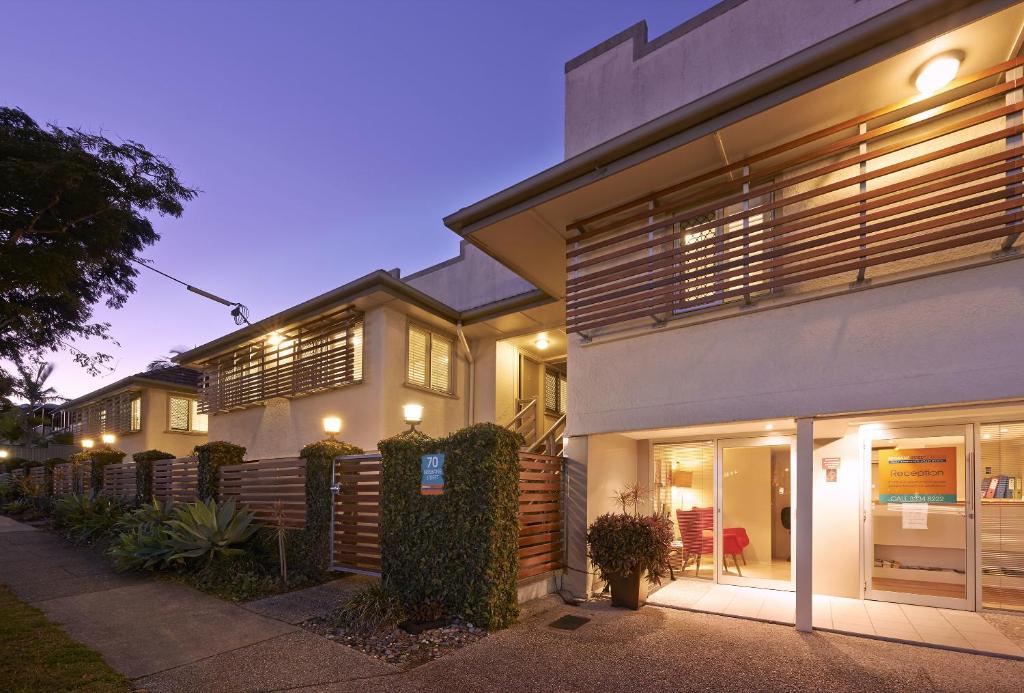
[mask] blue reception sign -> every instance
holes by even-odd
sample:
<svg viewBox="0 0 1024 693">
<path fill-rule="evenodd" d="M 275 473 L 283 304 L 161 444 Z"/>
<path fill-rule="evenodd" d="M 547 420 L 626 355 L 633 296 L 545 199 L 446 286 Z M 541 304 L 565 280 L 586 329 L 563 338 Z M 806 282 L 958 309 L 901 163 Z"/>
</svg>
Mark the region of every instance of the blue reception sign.
<svg viewBox="0 0 1024 693">
<path fill-rule="evenodd" d="M 421 456 L 421 495 L 440 495 L 443 493 L 444 481 L 444 467 L 445 457 L 444 453 L 434 453 Z"/>
</svg>

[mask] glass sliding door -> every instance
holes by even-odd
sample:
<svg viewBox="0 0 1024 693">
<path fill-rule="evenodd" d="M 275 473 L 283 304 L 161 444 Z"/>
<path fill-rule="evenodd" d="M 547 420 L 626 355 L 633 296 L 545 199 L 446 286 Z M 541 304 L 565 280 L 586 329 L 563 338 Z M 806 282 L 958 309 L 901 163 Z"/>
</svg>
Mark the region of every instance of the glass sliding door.
<svg viewBox="0 0 1024 693">
<path fill-rule="evenodd" d="M 870 482 L 865 484 L 865 596 L 870 599 L 953 608 L 969 608 L 973 601 L 973 443 L 970 426 L 959 426 L 894 430 L 868 429 L 861 432 L 862 452 Z"/>
<path fill-rule="evenodd" d="M 1024 610 L 1024 495 L 1021 488 L 1024 483 L 1024 421 L 980 424 L 979 487 L 976 496 L 980 501 L 981 604 L 986 608 Z"/>
<path fill-rule="evenodd" d="M 792 586 L 793 535 L 790 521 L 794 516 L 793 480 L 795 475 L 793 439 L 786 435 L 764 438 L 718 440 L 718 521 L 714 527 L 719 559 L 716 565 L 719 582 L 791 590 Z"/>
<path fill-rule="evenodd" d="M 656 511 L 670 518 L 674 526 L 673 566 L 681 576 L 714 579 L 715 565 L 713 525 L 715 446 L 712 441 L 654 443 L 652 447 L 655 470 Z"/>
</svg>

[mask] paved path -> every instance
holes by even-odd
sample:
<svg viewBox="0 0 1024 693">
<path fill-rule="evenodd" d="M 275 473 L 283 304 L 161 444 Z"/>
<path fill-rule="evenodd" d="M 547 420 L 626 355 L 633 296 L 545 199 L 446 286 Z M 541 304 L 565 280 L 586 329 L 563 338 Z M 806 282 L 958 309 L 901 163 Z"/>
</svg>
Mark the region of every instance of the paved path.
<svg viewBox="0 0 1024 693">
<path fill-rule="evenodd" d="M 318 587 L 307 601 L 294 594 L 241 606 L 232 605 L 175 584 L 113 575 L 103 560 L 90 550 L 72 547 L 54 535 L 0 518 L 0 580 L 62 624 L 77 639 L 101 652 L 113 666 L 132 676 L 136 685 L 151 691 L 407 691 L 667 691 L 692 690 L 931 691 L 1021 691 L 1024 662 L 932 649 L 828 633 L 800 634 L 791 627 L 649 606 L 638 612 L 613 609 L 600 603 L 569 608 L 553 597 L 529 603 L 519 624 L 433 662 L 405 672 L 293 626 L 314 603 L 324 604 L 356 583 Z M 566 613 L 591 619 L 576 631 L 556 630 L 548 624 Z"/>
<path fill-rule="evenodd" d="M 96 550 L 72 545 L 50 532 L 37 530 L 0 515 L 0 580 L 22 599 L 36 606 L 77 640 L 101 653 L 109 664 L 149 691 L 237 691 L 272 690 L 392 674 L 396 668 L 297 627 L 278 614 L 300 619 L 301 614 L 272 599 L 254 603 L 255 609 L 234 605 L 173 582 L 115 574 Z M 315 587 L 320 606 L 330 604 L 330 594 L 342 595 L 347 587 Z"/>
</svg>

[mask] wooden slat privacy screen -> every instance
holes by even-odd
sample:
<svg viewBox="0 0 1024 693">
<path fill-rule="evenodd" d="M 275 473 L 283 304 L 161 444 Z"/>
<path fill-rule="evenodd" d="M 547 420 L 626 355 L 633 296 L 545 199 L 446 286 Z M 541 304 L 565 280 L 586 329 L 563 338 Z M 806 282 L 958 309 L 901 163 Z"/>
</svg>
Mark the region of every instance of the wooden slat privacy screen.
<svg viewBox="0 0 1024 693">
<path fill-rule="evenodd" d="M 140 430 L 141 426 L 141 393 L 134 391 L 122 393 L 72 409 L 68 413 L 69 425 L 74 436 L 96 436 L 102 433 L 123 434 Z"/>
<path fill-rule="evenodd" d="M 562 569 L 563 560 L 563 458 L 559 456 L 520 453 L 519 550 L 519 580 Z"/>
<path fill-rule="evenodd" d="M 173 502 L 189 502 L 194 501 L 197 492 L 198 478 L 197 458 L 193 457 L 171 459 L 153 461 L 153 471 L 152 488 L 154 497 L 158 502 L 163 503 L 169 500 Z"/>
<path fill-rule="evenodd" d="M 220 495 L 222 500 L 233 498 L 239 504 L 243 504 L 251 510 L 259 521 L 270 526 L 276 526 L 275 504 L 280 501 L 285 527 L 292 529 L 301 529 L 305 527 L 306 511 L 305 482 L 306 460 L 299 458 L 273 458 L 220 467 Z"/>
<path fill-rule="evenodd" d="M 281 341 L 274 345 L 264 336 L 227 354 L 202 364 L 201 393 L 199 408 L 200 413 L 224 411 L 258 404 L 275 397 L 294 397 L 361 381 L 362 377 L 363 329 L 363 313 L 350 309 L 343 309 L 290 329 L 278 331 Z"/>
<path fill-rule="evenodd" d="M 42 488 L 45 483 L 45 469 L 41 466 L 30 468 L 28 476 L 30 484 L 38 488 Z"/>
<path fill-rule="evenodd" d="M 103 468 L 103 493 L 129 501 L 134 501 L 136 494 L 136 467 L 133 462 L 126 463 L 110 464 Z"/>
<path fill-rule="evenodd" d="M 1009 247 L 1024 227 L 1021 125 L 1020 78 L 1001 82 L 1002 75 L 1024 63 L 1020 57 L 956 81 L 934 96 L 908 99 L 784 143 L 571 224 L 567 255 L 567 329 L 580 332 L 641 320 L 661 322 L 682 313 L 738 301 L 749 301 L 784 290 L 814 289 L 864 280 L 869 268 L 885 265 L 887 271 L 898 271 Z"/>
</svg>

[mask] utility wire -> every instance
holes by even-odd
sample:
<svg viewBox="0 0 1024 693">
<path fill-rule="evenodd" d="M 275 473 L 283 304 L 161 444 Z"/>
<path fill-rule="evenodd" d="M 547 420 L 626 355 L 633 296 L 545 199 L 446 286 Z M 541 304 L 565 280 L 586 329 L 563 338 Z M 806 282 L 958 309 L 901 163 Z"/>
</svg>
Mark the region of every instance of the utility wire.
<svg viewBox="0 0 1024 693">
<path fill-rule="evenodd" d="M 140 266 L 151 270 L 169 279 L 186 287 L 187 290 L 191 292 L 232 308 L 231 314 L 236 324 L 240 325 L 244 324 L 251 325 L 248 318 L 249 314 L 248 308 L 239 302 L 233 302 L 201 289 L 158 269 L 155 267 L 142 261 L 132 259 L 132 262 Z"/>
</svg>

